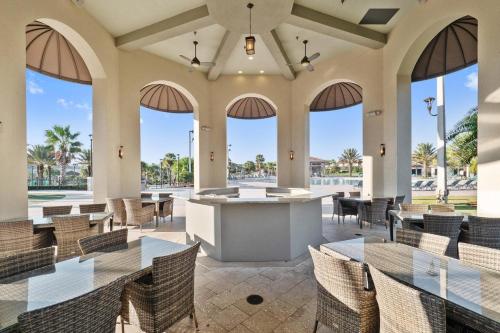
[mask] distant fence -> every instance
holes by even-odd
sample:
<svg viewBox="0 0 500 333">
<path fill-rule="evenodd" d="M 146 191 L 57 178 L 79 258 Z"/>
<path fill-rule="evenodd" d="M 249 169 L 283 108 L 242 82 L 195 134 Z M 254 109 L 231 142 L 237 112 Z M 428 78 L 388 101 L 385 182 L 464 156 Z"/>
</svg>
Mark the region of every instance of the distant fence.
<svg viewBox="0 0 500 333">
<path fill-rule="evenodd" d="M 80 184 L 76 185 L 39 185 L 41 186 L 36 185 L 32 185 L 28 186 L 28 190 L 31 191 L 35 191 L 40 190 L 38 191 L 47 190 L 71 190 L 76 191 L 74 190 L 83 191 L 87 191 L 87 184 Z"/>
</svg>

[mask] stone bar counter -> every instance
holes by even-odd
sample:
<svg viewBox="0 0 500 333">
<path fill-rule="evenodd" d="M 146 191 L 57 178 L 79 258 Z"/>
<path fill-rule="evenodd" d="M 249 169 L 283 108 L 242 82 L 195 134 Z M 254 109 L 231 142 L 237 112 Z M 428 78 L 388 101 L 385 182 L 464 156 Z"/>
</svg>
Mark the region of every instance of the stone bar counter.
<svg viewBox="0 0 500 333">
<path fill-rule="evenodd" d="M 221 188 L 217 189 L 207 189 L 191 195 L 186 202 L 186 227 L 188 242 L 201 241 L 202 251 L 209 256 L 221 261 L 286 261 L 291 260 L 307 252 L 307 245 L 317 246 L 324 241 L 322 234 L 322 198 L 334 195 L 331 191 L 290 188 L 267 188 L 265 192 L 260 195 L 239 195 L 239 188 Z"/>
</svg>

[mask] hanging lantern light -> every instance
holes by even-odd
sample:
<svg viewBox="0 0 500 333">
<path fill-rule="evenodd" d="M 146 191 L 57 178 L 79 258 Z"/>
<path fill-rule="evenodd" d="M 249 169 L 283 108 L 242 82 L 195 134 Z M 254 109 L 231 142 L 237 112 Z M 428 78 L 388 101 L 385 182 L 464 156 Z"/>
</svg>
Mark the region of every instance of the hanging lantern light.
<svg viewBox="0 0 500 333">
<path fill-rule="evenodd" d="M 245 46 L 246 54 L 250 56 L 255 54 L 255 41 L 256 41 L 254 36 L 252 36 L 252 26 L 251 15 L 251 11 L 254 5 L 252 3 L 248 3 L 247 6 L 249 10 L 249 18 L 250 16 L 249 25 L 249 36 L 245 37 Z"/>
</svg>

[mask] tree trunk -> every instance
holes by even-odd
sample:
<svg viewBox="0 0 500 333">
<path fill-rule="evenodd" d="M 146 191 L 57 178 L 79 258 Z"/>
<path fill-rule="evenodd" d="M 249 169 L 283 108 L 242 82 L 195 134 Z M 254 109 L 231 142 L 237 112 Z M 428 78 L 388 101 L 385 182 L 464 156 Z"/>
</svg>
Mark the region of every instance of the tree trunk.
<svg viewBox="0 0 500 333">
<path fill-rule="evenodd" d="M 51 170 L 52 170 L 51 166 L 48 166 L 48 182 L 49 182 L 48 184 L 50 187 L 51 183 Z"/>
<path fill-rule="evenodd" d="M 64 185 L 66 173 L 67 164 L 66 163 L 62 163 L 61 166 L 61 175 L 60 180 L 61 178 L 61 184 L 59 185 Z"/>
<path fill-rule="evenodd" d="M 427 163 L 424 162 L 423 164 L 423 168 L 424 178 L 427 178 Z"/>
<path fill-rule="evenodd" d="M 348 163 L 349 178 L 350 177 L 352 177 L 352 163 Z"/>
</svg>

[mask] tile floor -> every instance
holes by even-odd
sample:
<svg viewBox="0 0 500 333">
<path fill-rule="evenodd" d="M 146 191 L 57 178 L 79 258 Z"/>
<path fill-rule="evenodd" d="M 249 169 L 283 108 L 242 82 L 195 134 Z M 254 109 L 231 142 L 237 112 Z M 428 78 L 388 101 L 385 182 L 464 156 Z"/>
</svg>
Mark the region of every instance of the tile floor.
<svg viewBox="0 0 500 333">
<path fill-rule="evenodd" d="M 240 332 L 245 333 L 288 332 L 292 333 L 312 332 L 315 318 L 316 302 L 316 288 L 312 268 L 312 262 L 308 254 L 288 262 L 220 262 L 205 256 L 198 256 L 195 277 L 195 303 L 200 332 Z M 323 207 L 323 234 L 327 243 L 357 237 L 355 234 L 372 235 L 388 238 L 388 231 L 382 226 L 366 227 L 361 230 L 354 220 L 347 219 L 344 225 L 331 220 L 331 200 L 325 200 Z M 146 227 L 141 234 L 138 229 L 133 227 L 129 231 L 129 241 L 145 235 L 177 242 L 185 243 L 184 206 L 182 200 L 176 200 L 174 221 L 161 222 L 159 228 Z M 193 321 L 187 317 L 171 328 L 168 332 L 196 332 Z M 245 299 L 252 294 L 262 295 L 264 301 L 258 305 L 250 305 Z M 139 328 L 125 324 L 125 332 L 140 332 Z M 320 325 L 319 332 L 330 332 L 330 330 Z M 118 324 L 116 332 L 121 332 L 121 328 Z"/>
</svg>

